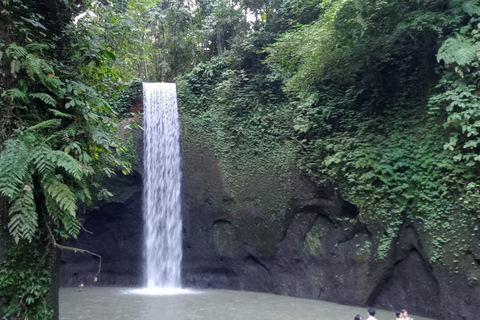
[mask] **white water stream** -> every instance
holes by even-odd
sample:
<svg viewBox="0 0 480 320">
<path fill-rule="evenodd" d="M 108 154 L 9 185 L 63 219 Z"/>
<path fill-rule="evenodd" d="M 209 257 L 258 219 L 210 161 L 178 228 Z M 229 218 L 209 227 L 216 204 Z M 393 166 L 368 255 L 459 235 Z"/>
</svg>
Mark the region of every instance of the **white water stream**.
<svg viewBox="0 0 480 320">
<path fill-rule="evenodd" d="M 181 288 L 180 269 L 182 254 L 182 241 L 181 232 L 182 228 L 180 195 L 181 187 L 180 152 L 180 120 L 177 106 L 176 85 L 169 83 L 143 83 L 144 107 L 144 177 L 143 208 L 145 241 L 144 245 L 146 285 L 148 289 Z"/>
</svg>

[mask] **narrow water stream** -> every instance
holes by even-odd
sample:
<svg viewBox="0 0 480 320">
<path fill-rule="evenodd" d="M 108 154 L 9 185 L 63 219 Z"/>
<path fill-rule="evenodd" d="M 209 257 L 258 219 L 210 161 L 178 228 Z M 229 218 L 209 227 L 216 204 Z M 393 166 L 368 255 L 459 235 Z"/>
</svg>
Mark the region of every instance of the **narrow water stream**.
<svg viewBox="0 0 480 320">
<path fill-rule="evenodd" d="M 259 293 L 241 292 L 221 290 L 211 290 L 193 291 L 186 294 L 161 296 L 136 294 L 132 289 L 124 288 L 84 288 L 81 293 L 75 288 L 66 288 L 60 290 L 60 320 L 96 319 L 107 320 L 228 320 L 265 320 L 269 319 L 282 320 L 352 320 L 356 314 L 360 314 L 366 320 L 366 308 L 353 307 L 320 301 L 303 299 Z M 377 310 L 377 320 L 395 320 L 395 314 L 391 311 Z M 416 320 L 428 320 L 427 318 L 411 315 Z"/>
<path fill-rule="evenodd" d="M 144 107 L 144 183 L 143 206 L 145 233 L 145 245 L 144 249 L 146 285 L 153 290 L 157 288 L 181 288 L 180 276 L 182 255 L 182 238 L 181 203 L 180 199 L 181 181 L 180 156 L 180 122 L 177 104 L 176 91 L 176 85 L 172 83 L 143 83 Z"/>
</svg>

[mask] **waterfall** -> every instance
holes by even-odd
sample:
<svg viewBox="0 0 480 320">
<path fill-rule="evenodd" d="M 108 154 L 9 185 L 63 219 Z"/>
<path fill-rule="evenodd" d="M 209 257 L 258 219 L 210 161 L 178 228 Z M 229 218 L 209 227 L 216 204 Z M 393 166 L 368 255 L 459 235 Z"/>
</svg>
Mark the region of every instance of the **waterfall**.
<svg viewBox="0 0 480 320">
<path fill-rule="evenodd" d="M 180 152 L 180 121 L 177 106 L 176 85 L 168 83 L 143 83 L 144 109 L 144 182 L 143 202 L 144 228 L 144 251 L 146 266 L 146 284 L 148 288 L 181 288 L 180 272 L 182 255 L 182 229 L 180 195 L 181 187 Z"/>
</svg>

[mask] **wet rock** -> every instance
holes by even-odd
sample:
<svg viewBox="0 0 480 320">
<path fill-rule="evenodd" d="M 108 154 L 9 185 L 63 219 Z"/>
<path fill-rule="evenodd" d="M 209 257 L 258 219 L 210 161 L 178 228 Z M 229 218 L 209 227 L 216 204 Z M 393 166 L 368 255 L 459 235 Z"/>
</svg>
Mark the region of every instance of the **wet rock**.
<svg viewBox="0 0 480 320">
<path fill-rule="evenodd" d="M 77 239 L 69 239 L 67 245 L 96 253 L 102 257 L 101 273 L 97 283 L 95 279 L 99 266 L 99 259 L 87 253 L 75 253 L 67 250 L 63 250 L 61 281 L 61 286 L 77 286 L 83 283 L 86 286 L 96 285 L 107 286 L 128 286 L 141 284 L 143 230 L 141 177 L 137 172 L 130 176 L 118 176 L 109 181 L 111 192 L 115 195 L 110 202 L 99 203 L 97 207 L 88 210 L 83 218 L 85 231 L 81 233 Z"/>
</svg>

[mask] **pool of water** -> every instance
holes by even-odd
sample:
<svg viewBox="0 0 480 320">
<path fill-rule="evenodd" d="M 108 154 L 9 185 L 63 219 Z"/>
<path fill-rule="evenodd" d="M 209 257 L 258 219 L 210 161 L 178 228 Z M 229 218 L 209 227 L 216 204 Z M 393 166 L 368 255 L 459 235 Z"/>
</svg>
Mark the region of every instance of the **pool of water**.
<svg viewBox="0 0 480 320">
<path fill-rule="evenodd" d="M 82 293 L 75 288 L 62 288 L 60 292 L 60 320 L 94 319 L 109 320 L 205 320 L 263 320 L 267 319 L 284 320 L 352 320 L 356 314 L 360 314 L 366 320 L 366 308 L 346 306 L 322 301 L 302 299 L 268 294 L 220 290 L 188 290 L 174 294 L 153 294 L 128 288 L 83 288 Z M 377 320 L 395 319 L 395 314 L 391 311 L 377 310 Z M 427 320 L 429 319 L 413 315 L 414 320 Z"/>
</svg>

